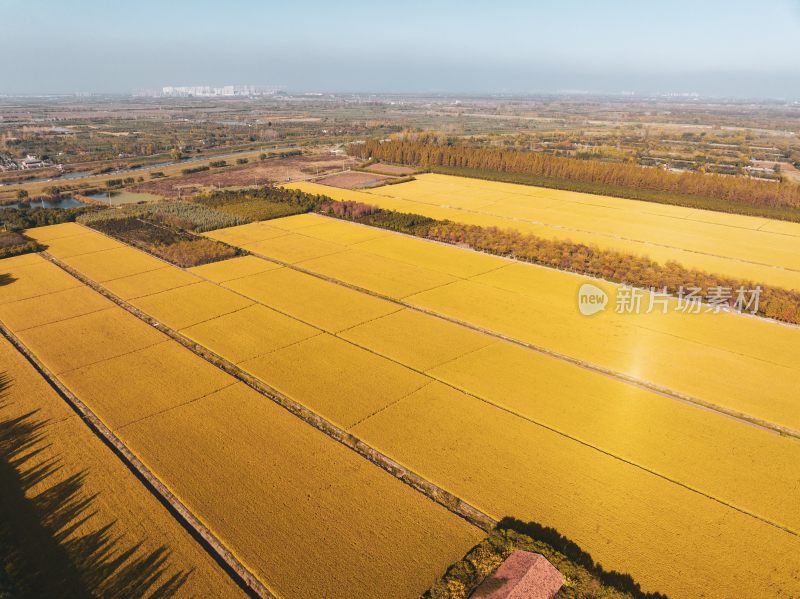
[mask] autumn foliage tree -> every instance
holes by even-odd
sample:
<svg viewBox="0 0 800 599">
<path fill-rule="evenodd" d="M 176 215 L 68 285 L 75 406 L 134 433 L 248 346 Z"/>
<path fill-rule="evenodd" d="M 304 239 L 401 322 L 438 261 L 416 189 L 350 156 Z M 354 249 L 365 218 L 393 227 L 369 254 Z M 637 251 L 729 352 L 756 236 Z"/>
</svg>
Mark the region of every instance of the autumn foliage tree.
<svg viewBox="0 0 800 599">
<path fill-rule="evenodd" d="M 635 165 L 555 156 L 540 153 L 488 148 L 477 148 L 415 140 L 409 141 L 388 141 L 370 140 L 365 143 L 350 145 L 348 151 L 358 157 L 426 168 L 437 167 L 452 167 L 512 173 L 595 184 L 602 186 L 627 188 L 711 198 L 759 206 L 800 208 L 800 186 L 786 182 L 769 182 L 740 177 L 686 172 L 678 173 L 656 168 L 648 168 Z"/>
</svg>

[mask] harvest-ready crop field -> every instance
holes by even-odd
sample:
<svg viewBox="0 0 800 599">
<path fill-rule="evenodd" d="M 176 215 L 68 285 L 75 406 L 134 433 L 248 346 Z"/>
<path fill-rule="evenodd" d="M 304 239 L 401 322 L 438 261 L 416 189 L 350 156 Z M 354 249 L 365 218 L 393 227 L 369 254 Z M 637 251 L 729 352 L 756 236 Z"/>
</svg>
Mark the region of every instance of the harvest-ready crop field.
<svg viewBox="0 0 800 599">
<path fill-rule="evenodd" d="M 578 277 L 313 215 L 302 215 L 208 233 L 266 257 L 247 256 L 185 270 L 167 266 L 128 277 L 171 271 L 170 277 L 193 276 L 198 281 L 133 299 L 134 305 L 414 470 L 494 517 L 513 516 L 551 526 L 581 544 L 606 566 L 631 573 L 649 589 L 685 597 L 701 586 L 712 596 L 796 594 L 800 589 L 800 520 L 794 506 L 800 497 L 796 466 L 800 458 L 799 440 L 750 424 L 749 416 L 792 427 L 796 421 L 792 352 L 797 352 L 797 329 L 742 316 L 676 314 L 664 319 L 607 314 L 589 319 L 578 315 L 574 303 Z M 147 461 L 167 478 L 181 479 L 177 464 L 200 463 L 228 488 L 252 489 L 252 481 L 235 478 L 229 464 L 240 463 L 264 478 L 251 447 L 267 435 L 255 425 L 241 386 L 199 376 L 192 383 L 169 371 L 118 402 L 132 407 L 137 397 L 158 395 L 153 384 L 187 387 L 170 405 L 150 405 L 151 415 L 93 400 L 103 418 L 115 418 L 120 436 L 154 453 Z M 176 365 L 176 370 L 197 372 L 193 365 L 158 351 L 185 352 L 167 341 L 100 362 L 113 373 L 140 372 L 158 362 Z M 254 248 L 262 241 L 286 239 L 292 249 L 305 239 L 326 242 L 330 254 L 293 261 Z M 676 398 L 679 383 L 694 380 L 697 399 L 744 414 L 736 419 Z M 92 363 L 74 368 L 75 380 L 67 383 L 85 395 L 104 380 Z M 104 249 L 85 254 L 80 269 L 66 241 L 51 253 L 86 275 Z M 185 482 L 185 494 L 200 513 L 215 501 L 195 478 Z M 725 381 L 718 368 L 736 368 L 738 379 L 760 385 L 760 393 L 749 399 Z M 704 349 L 694 354 L 697 377 L 678 376 L 682 357 L 693 344 Z M 220 535 L 255 551 L 256 544 L 221 526 Z M 182 447 L 171 453 L 153 449 L 163 437 Z M 496 336 L 495 331 L 542 346 L 540 351 Z M 660 393 L 627 380 L 654 381 L 666 387 Z M 101 235 L 72 224 L 75 238 Z M 270 583 L 292 574 L 275 566 Z M 606 373 L 580 361 L 590 358 L 609 369 Z M 625 339 L 644 339 L 645 346 L 624 345 Z M 223 455 L 207 449 L 218 438 Z M 268 448 L 276 457 L 291 450 Z M 80 239 L 80 248 L 100 242 Z M 459 300 L 462 290 L 480 290 Z"/>
<path fill-rule="evenodd" d="M 14 463 L 14 468 L 0 471 L 6 501 L 12 488 L 22 494 L 20 500 L 3 504 L 4 514 L 14 510 L 15 517 L 4 519 L 3 539 L 17 545 L 17 560 L 10 573 L 22 576 L 29 596 L 84 596 L 90 592 L 108 596 L 121 596 L 134 590 L 145 596 L 186 596 L 245 597 L 244 593 L 103 443 L 93 435 L 75 413 L 5 338 L 0 337 L 0 378 L 4 389 L 0 396 L 0 457 Z M 49 509 L 46 529 L 42 530 L 34 512 L 17 509 L 25 498 L 44 512 Z M 80 305 L 86 296 L 62 297 L 57 301 Z M 3 321 L 15 308 L 16 302 L 3 304 Z M 39 304 L 34 314 L 52 313 L 53 307 Z M 61 545 L 47 542 L 48 533 L 63 539 Z M 12 257 L 10 266 L 21 273 L 21 266 Z"/>
<path fill-rule="evenodd" d="M 271 590 L 283 597 L 383 597 L 387 587 L 400 596 L 418 596 L 483 536 L 482 532 L 185 348 L 42 258 L 29 256 L 2 262 L 12 282 L 0 287 L 0 320 L 151 469 L 239 560 Z M 203 280 L 196 294 L 178 294 L 146 305 L 177 326 L 192 326 L 255 303 Z M 102 254 L 115 249 L 82 250 L 101 246 L 102 236 L 76 225 L 62 226 L 58 233 L 68 232 L 54 248 L 100 277 L 108 266 Z M 50 302 L 47 319 L 40 316 L 41 297 L 81 288 L 89 299 L 80 311 L 70 302 Z M 274 347 L 306 335 L 303 325 L 285 330 L 284 339 L 271 342 Z M 22 316 L 26 310 L 37 318 L 35 326 L 29 326 Z M 141 299 L 154 298 L 173 291 L 161 291 Z M 195 299 L 204 297 L 207 311 Z M 54 232 L 42 228 L 43 238 Z"/>
<path fill-rule="evenodd" d="M 298 261 L 297 267 L 460 321 L 578 360 L 603 370 L 782 427 L 800 432 L 800 413 L 796 399 L 800 390 L 800 366 L 794 356 L 800 355 L 800 332 L 797 328 L 736 314 L 684 314 L 671 309 L 667 313 L 617 314 L 613 308 L 588 319 L 577 311 L 577 291 L 584 279 L 571 274 L 515 262 L 397 234 L 388 234 L 356 243 L 352 234 L 345 234 L 339 249 L 323 257 Z M 301 215 L 269 222 L 274 228 L 287 227 L 287 234 L 276 238 L 299 244 L 303 237 L 315 239 L 318 226 L 331 245 L 330 222 L 342 229 L 369 229 L 362 226 L 313 215 Z M 241 279 L 231 286 L 247 295 L 258 279 Z M 262 275 L 261 279 L 302 278 L 278 270 Z M 260 249 L 257 243 L 241 243 L 253 253 L 283 260 Z M 596 281 L 613 299 L 616 286 Z M 226 235 L 229 243 L 236 244 L 235 236 L 222 232 L 209 235 Z M 247 226 L 236 228 L 247 239 Z"/>
<path fill-rule="evenodd" d="M 286 186 L 312 193 L 321 193 L 340 200 L 353 200 L 389 209 L 471 224 L 509 228 L 551 239 L 564 239 L 649 257 L 660 262 L 675 261 L 687 267 L 793 289 L 800 289 L 800 224 L 647 202 L 445 175 L 418 174 L 414 181 L 359 191 L 346 190 L 307 182 L 291 183 Z"/>
</svg>

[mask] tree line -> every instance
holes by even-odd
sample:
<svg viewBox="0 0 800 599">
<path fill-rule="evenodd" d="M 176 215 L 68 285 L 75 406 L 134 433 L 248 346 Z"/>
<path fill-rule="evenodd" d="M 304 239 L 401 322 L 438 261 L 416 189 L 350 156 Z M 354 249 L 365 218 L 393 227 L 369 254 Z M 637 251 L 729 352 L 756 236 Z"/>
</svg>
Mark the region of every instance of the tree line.
<svg viewBox="0 0 800 599">
<path fill-rule="evenodd" d="M 424 168 L 443 167 L 471 169 L 510 173 L 585 183 L 612 188 L 628 188 L 718 199 L 755 206 L 800 208 L 800 186 L 787 182 L 768 182 L 733 176 L 693 173 L 678 173 L 656 168 L 555 156 L 545 154 L 490 148 L 479 148 L 414 141 L 388 141 L 370 140 L 362 144 L 351 144 L 348 148 L 349 154 L 365 159 L 375 159 L 393 163 L 419 166 Z"/>
<path fill-rule="evenodd" d="M 316 211 L 326 215 L 392 230 L 493 254 L 604 279 L 613 282 L 677 295 L 684 289 L 698 288 L 705 294 L 715 288 L 752 290 L 760 286 L 761 291 L 756 311 L 758 315 L 800 325 L 800 292 L 714 274 L 684 267 L 673 260 L 663 264 L 645 257 L 570 241 L 549 239 L 511 229 L 464 224 L 382 209 L 375 206 L 352 201 L 340 202 L 331 200 L 320 204 Z M 735 292 L 727 303 L 733 308 L 736 299 Z"/>
</svg>

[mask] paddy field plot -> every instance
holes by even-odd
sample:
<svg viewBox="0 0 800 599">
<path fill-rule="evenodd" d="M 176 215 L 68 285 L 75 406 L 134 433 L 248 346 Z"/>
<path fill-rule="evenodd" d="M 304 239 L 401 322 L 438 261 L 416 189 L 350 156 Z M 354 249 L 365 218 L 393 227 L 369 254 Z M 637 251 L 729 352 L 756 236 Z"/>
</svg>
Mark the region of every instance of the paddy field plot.
<svg viewBox="0 0 800 599">
<path fill-rule="evenodd" d="M 20 501 L 42 505 L 49 500 L 51 509 L 61 508 L 62 522 L 47 532 L 60 538 L 56 542 L 46 533 L 39 534 L 40 520 L 31 521 L 32 512 L 18 509 L 4 527 L 7 535 L 18 530 L 20 556 L 33 555 L 33 560 L 47 563 L 47 575 L 38 577 L 30 591 L 45 596 L 84 595 L 87 589 L 112 596 L 132 589 L 152 597 L 161 591 L 175 597 L 191 597 L 206 595 L 223 598 L 245 597 L 244 593 L 103 442 L 98 439 L 68 405 L 9 342 L 0 337 L 0 373 L 8 378 L 9 385 L 0 402 L 0 449 L 14 451 L 14 470 L 32 482 L 22 485 L 11 473 L 13 469 L 3 469 L 2 493 L 20 490 Z M 68 555 L 76 579 L 64 575 L 64 554 Z M 108 565 L 99 568 L 98 561 Z"/>
<path fill-rule="evenodd" d="M 319 224 L 313 224 L 307 227 L 303 227 L 299 232 L 306 236 L 343 245 L 350 245 L 376 239 L 391 237 L 391 233 L 382 230 L 377 228 L 364 226 L 360 227 L 355 227 L 347 226 L 352 223 L 348 223 L 322 217 L 316 217 L 316 215 L 297 215 L 300 216 L 313 216 L 317 218 Z"/>
<path fill-rule="evenodd" d="M 418 597 L 451 564 L 482 538 L 482 532 L 244 385 L 116 306 L 96 312 L 20 331 L 19 336 L 46 366 L 58 373 L 60 379 L 109 425 L 119 437 L 268 587 L 284 597 L 384 597 L 387 589 L 398 596 Z"/>
<path fill-rule="evenodd" d="M 328 332 L 337 332 L 401 309 L 399 306 L 381 299 L 363 294 L 351 289 L 331 284 L 314 276 L 286 268 L 281 268 L 229 281 L 227 287 L 247 297 L 284 313 L 289 313 L 296 318 Z"/>
<path fill-rule="evenodd" d="M 30 298 L 0 304 L 0 320 L 12 329 L 21 330 L 32 328 L 102 310 L 112 307 L 113 303 L 84 286 L 80 286 Z"/>
<path fill-rule="evenodd" d="M 74 226 L 82 231 L 74 235 L 53 239 L 44 243 L 48 251 L 59 255 L 64 259 L 105 250 L 121 249 L 125 248 L 124 244 L 105 236 L 95 234 L 79 225 Z M 37 239 L 38 229 L 34 229 L 29 232 L 32 238 Z"/>
<path fill-rule="evenodd" d="M 347 251 L 301 262 L 300 266 L 315 273 L 329 277 L 394 298 L 401 298 L 445 285 L 457 280 L 450 276 L 430 269 L 401 262 L 394 263 L 389 270 L 385 259 L 377 255 L 356 250 Z"/>
<path fill-rule="evenodd" d="M 104 282 L 156 270 L 165 266 L 165 262 L 129 247 L 122 247 L 70 256 L 69 243 L 82 239 L 103 237 L 90 231 L 87 235 L 63 240 L 63 247 L 49 249 L 50 253 L 58 257 L 66 264 L 84 273 L 90 278 L 99 282 Z"/>
<path fill-rule="evenodd" d="M 279 391 L 300 402 L 345 429 L 401 398 L 428 384 L 429 378 L 344 341 L 329 335 L 319 335 L 241 364 L 242 368 L 258 377 Z M 298 374 L 298 364 L 302 364 L 307 376 Z"/>
<path fill-rule="evenodd" d="M 240 278 L 281 267 L 279 264 L 263 260 L 253 256 L 242 256 L 218 262 L 215 262 L 191 268 L 190 271 L 194 274 L 217 283 L 223 283 L 233 279 Z M 170 269 L 173 271 L 184 272 L 177 269 Z"/>
<path fill-rule="evenodd" d="M 471 330 L 413 310 L 404 309 L 341 332 L 339 336 L 363 347 L 420 371 L 428 371 L 436 366 L 495 343 L 493 338 Z"/>
<path fill-rule="evenodd" d="M 156 330 L 143 325 L 137 318 L 117 307 L 111 307 L 107 309 L 68 319 L 16 332 L 25 345 L 33 351 L 51 371 L 58 374 L 87 365 L 139 350 L 162 341 L 164 336 Z"/>
<path fill-rule="evenodd" d="M 246 245 L 247 249 L 256 253 L 263 253 L 283 262 L 295 263 L 332 254 L 343 251 L 343 247 L 338 244 L 293 233 L 289 233 L 285 235 L 252 243 Z"/>
<path fill-rule="evenodd" d="M 159 343 L 142 349 L 90 364 L 61 374 L 59 378 L 83 401 L 92 406 L 93 411 L 113 430 L 118 430 L 132 423 L 152 416 L 231 385 L 234 381 L 217 368 L 209 368 L 207 363 L 183 347 L 165 338 Z M 117 384 L 110 388 L 113 381 L 125 381 L 124 384 Z"/>
<path fill-rule="evenodd" d="M 180 487 L 183 499 L 194 510 L 217 525 L 216 530 L 275 592 L 284 597 L 348 597 L 382 598 L 388 596 L 417 597 L 440 576 L 449 563 L 462 557 L 484 534 L 378 468 L 243 385 L 239 384 L 124 429 L 123 433 L 128 442 L 141 448 L 141 458 Z"/>
<path fill-rule="evenodd" d="M 580 278 L 538 268 L 539 292 L 533 295 L 515 293 L 478 280 L 462 281 L 407 298 L 410 304 L 481 326 L 487 329 L 669 390 L 785 427 L 800 431 L 800 372 L 789 356 L 800 356 L 800 329 L 737 315 L 707 314 L 707 318 L 715 318 L 717 334 L 706 336 L 689 324 L 696 315 L 699 324 L 704 315 L 679 314 L 621 315 L 606 311 L 590 319 L 577 312 L 576 301 Z M 665 318 L 657 328 L 650 323 L 659 317 Z"/>
<path fill-rule="evenodd" d="M 39 227 L 28 230 L 26 234 L 35 239 L 41 243 L 46 244 L 54 240 L 66 237 L 82 234 L 87 231 L 85 228 L 73 222 L 69 222 L 43 227 Z"/>
<path fill-rule="evenodd" d="M 159 268 L 110 280 L 103 283 L 106 288 L 121 299 L 128 300 L 151 295 L 200 282 L 201 279 L 187 272 L 162 263 Z"/>
<path fill-rule="evenodd" d="M 320 330 L 259 304 L 255 304 L 242 309 L 181 330 L 182 334 L 213 351 L 233 363 L 237 363 L 266 354 L 316 335 L 321 334 Z"/>
<path fill-rule="evenodd" d="M 245 298 L 206 281 L 199 282 L 131 300 L 132 304 L 172 328 L 178 330 L 245 308 L 253 303 Z"/>
<path fill-rule="evenodd" d="M 355 426 L 352 432 L 385 453 L 496 517 L 509 515 L 553 527 L 591 551 L 593 558 L 602 564 L 633 574 L 646 591 L 659 591 L 675 597 L 693 597 L 701 587 L 709 597 L 752 596 L 792 596 L 800 592 L 800 537 L 725 506 L 714 500 L 653 475 L 435 382 Z M 670 557 L 654 560 L 653 555 Z"/>
<path fill-rule="evenodd" d="M 286 230 L 270 226 L 267 222 L 258 222 L 237 226 L 209 231 L 203 234 L 206 236 L 227 243 L 240 246 L 244 244 L 253 243 L 289 234 Z"/>
<path fill-rule="evenodd" d="M 80 282 L 75 279 L 37 255 L 30 254 L 3 259 L 0 263 L 0 273 L 3 277 L 5 285 L 0 285 L 0 304 L 15 302 L 26 299 L 49 294 L 80 286 Z"/>
<path fill-rule="evenodd" d="M 800 513 L 793 507 L 800 499 L 800 480 L 796 467 L 800 460 L 800 442 L 670 398 L 505 342 L 497 342 L 444 363 L 427 371 L 428 375 L 532 422 L 539 424 L 655 474 L 795 531 L 800 531 Z"/>
</svg>

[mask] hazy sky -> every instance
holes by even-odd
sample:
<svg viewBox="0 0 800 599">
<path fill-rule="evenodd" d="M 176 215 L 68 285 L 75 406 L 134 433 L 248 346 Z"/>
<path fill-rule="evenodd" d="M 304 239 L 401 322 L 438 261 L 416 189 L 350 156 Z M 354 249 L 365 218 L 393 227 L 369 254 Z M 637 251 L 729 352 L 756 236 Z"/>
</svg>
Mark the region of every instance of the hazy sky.
<svg viewBox="0 0 800 599">
<path fill-rule="evenodd" d="M 81 0 L 0 0 L 0 93 L 123 92 L 172 85 L 274 84 L 291 91 L 327 91 L 524 93 L 569 90 L 663 92 L 696 92 L 712 95 L 800 97 L 800 0 L 655 0 L 437 1 L 373 2 L 346 0 L 320 2 L 235 0 L 139 0 L 110 2 Z"/>
</svg>

